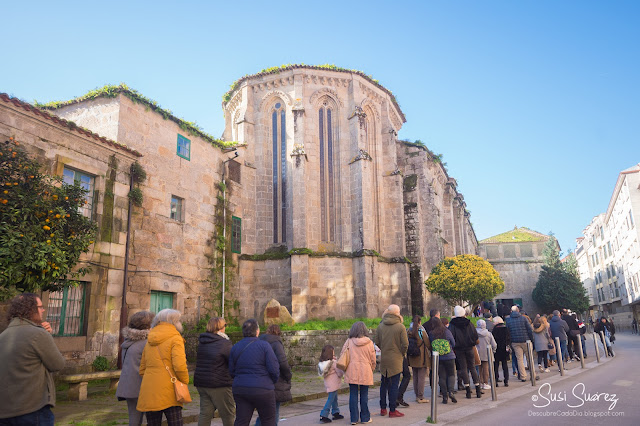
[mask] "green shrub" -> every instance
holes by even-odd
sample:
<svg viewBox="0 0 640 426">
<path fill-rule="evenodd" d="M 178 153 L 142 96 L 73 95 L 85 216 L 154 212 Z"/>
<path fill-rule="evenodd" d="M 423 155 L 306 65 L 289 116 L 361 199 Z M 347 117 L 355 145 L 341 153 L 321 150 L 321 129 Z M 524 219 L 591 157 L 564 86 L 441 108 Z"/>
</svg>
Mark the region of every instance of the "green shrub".
<svg viewBox="0 0 640 426">
<path fill-rule="evenodd" d="M 108 371 L 110 366 L 110 364 L 107 358 L 103 356 L 100 356 L 96 357 L 92 364 L 93 368 L 97 371 Z"/>
</svg>

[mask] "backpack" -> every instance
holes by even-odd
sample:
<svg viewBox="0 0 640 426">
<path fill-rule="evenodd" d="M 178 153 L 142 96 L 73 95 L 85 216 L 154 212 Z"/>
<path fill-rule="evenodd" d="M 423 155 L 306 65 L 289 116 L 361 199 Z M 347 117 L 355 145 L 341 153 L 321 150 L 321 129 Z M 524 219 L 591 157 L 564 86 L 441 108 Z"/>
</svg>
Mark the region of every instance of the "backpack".
<svg viewBox="0 0 640 426">
<path fill-rule="evenodd" d="M 418 342 L 416 338 L 414 337 L 409 337 L 408 342 L 409 342 L 407 352 L 407 356 L 412 357 L 420 356 L 420 350 L 418 346 Z"/>
<path fill-rule="evenodd" d="M 446 355 L 450 353 L 451 349 L 449 341 L 445 339 L 437 339 L 432 342 L 432 349 L 438 352 L 440 356 L 441 355 Z"/>
</svg>

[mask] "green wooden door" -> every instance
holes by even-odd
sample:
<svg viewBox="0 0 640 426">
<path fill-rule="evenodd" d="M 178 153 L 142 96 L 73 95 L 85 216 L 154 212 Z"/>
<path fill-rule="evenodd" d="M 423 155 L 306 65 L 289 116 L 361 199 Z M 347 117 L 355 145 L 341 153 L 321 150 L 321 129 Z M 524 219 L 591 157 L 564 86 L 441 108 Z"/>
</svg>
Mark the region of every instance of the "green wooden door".
<svg viewBox="0 0 640 426">
<path fill-rule="evenodd" d="M 173 293 L 164 292 L 158 291 L 151 291 L 150 311 L 156 313 L 164 309 L 173 309 Z"/>
</svg>

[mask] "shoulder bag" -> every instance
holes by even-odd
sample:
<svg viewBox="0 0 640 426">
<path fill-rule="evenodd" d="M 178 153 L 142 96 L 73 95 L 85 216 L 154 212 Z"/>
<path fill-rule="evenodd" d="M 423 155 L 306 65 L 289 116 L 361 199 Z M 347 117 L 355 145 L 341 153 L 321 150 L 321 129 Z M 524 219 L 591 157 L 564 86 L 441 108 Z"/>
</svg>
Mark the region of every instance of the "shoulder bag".
<svg viewBox="0 0 640 426">
<path fill-rule="evenodd" d="M 178 403 L 186 403 L 193 402 L 189 392 L 187 385 L 183 383 L 174 376 L 172 374 L 168 366 L 164 362 L 160 353 L 158 345 L 156 347 L 159 355 L 162 362 L 164 366 L 171 378 L 171 382 L 173 383 L 175 392 L 176 399 Z"/>
<path fill-rule="evenodd" d="M 341 354 L 338 360 L 337 361 L 336 367 L 345 372 L 350 362 L 349 346 L 349 342 L 347 342 L 347 346 L 343 352 Z"/>
</svg>

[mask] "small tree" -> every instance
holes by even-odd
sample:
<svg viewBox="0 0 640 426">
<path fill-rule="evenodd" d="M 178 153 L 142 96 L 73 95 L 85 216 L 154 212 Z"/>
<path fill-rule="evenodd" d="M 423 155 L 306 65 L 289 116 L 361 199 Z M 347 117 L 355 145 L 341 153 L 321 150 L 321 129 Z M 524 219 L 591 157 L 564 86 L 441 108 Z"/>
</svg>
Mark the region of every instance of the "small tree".
<svg viewBox="0 0 640 426">
<path fill-rule="evenodd" d="M 563 264 L 560 260 L 560 251 L 555 237 L 551 233 L 543 251 L 544 263 L 532 295 L 534 302 L 542 309 L 547 312 L 567 308 L 577 312 L 585 312 L 589 306 L 589 300 L 585 290 L 579 278 L 576 257 L 570 252 L 569 257 Z"/>
<path fill-rule="evenodd" d="M 35 292 L 41 290 L 57 290 L 73 284 L 73 280 L 89 272 L 88 268 L 74 269 L 81 254 L 87 251 L 94 238 L 96 230 L 95 224 L 81 214 L 79 208 L 85 204 L 86 191 L 77 185 L 69 185 L 62 182 L 61 178 L 41 174 L 39 162 L 30 158 L 13 139 L 0 143 L 0 300 L 8 299 L 18 292 Z"/>
<path fill-rule="evenodd" d="M 474 306 L 482 302 L 493 298 L 504 291 L 504 281 L 490 263 L 478 256 L 472 255 L 458 255 L 458 256 L 445 258 L 434 267 L 425 283 L 427 290 L 442 297 L 451 305 L 459 305 L 463 307 Z"/>
<path fill-rule="evenodd" d="M 567 308 L 577 312 L 585 312 L 589 307 L 589 300 L 585 289 L 579 279 L 574 275 L 561 268 L 554 268 L 544 265 L 540 274 L 536 286 L 533 291 L 532 296 L 535 303 L 545 312 L 550 312 L 557 309 Z"/>
</svg>

